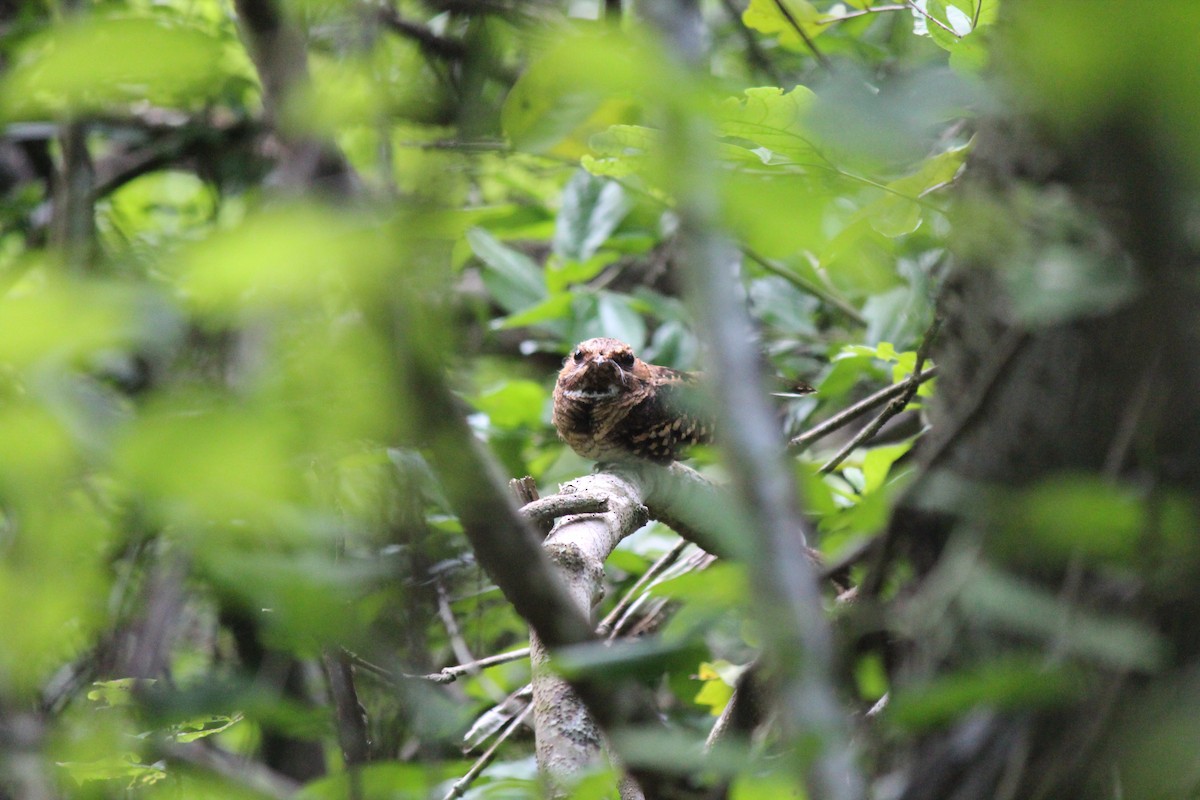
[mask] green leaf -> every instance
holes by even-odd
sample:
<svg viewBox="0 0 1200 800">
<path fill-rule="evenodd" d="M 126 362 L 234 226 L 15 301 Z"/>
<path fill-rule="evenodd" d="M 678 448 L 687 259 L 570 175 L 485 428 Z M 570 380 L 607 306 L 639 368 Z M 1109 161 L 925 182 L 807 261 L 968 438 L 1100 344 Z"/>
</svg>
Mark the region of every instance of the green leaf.
<svg viewBox="0 0 1200 800">
<path fill-rule="evenodd" d="M 869 700 L 878 700 L 888 692 L 889 684 L 886 668 L 881 655 L 875 652 L 869 652 L 856 660 L 854 672 L 855 682 L 860 695 Z"/>
<path fill-rule="evenodd" d="M 1009 656 L 945 676 L 918 687 L 905 687 L 896 690 L 885 713 L 889 721 L 907 730 L 921 730 L 942 725 L 979 708 L 995 710 L 1025 710 L 1063 705 L 1077 699 L 1086 689 L 1085 679 L 1077 669 L 1047 666 L 1044 658 Z"/>
<path fill-rule="evenodd" d="M 602 246 L 631 208 L 623 189 L 619 184 L 594 176 L 580 169 L 572 177 L 563 191 L 560 211 L 557 218 L 553 243 L 554 253 L 561 258 L 579 262 L 587 260 Z"/>
<path fill-rule="evenodd" d="M 466 238 L 474 253 L 485 264 L 484 280 L 489 290 L 500 306 L 510 312 L 521 311 L 546 299 L 548 294 L 542 272 L 534 262 L 523 254 L 503 244 L 482 228 L 473 228 L 466 233 Z"/>
<path fill-rule="evenodd" d="M 577 158 L 584 154 L 589 135 L 615 124 L 634 122 L 639 115 L 639 94 L 656 85 L 664 71 L 657 52 L 614 30 L 579 26 L 578 32 L 565 31 L 547 51 L 527 68 L 510 91 L 501 111 L 501 127 L 517 149 L 535 153 L 542 153 L 565 158 Z"/>
<path fill-rule="evenodd" d="M 554 256 L 548 260 L 546 266 L 546 281 L 551 292 L 559 292 L 573 285 L 587 282 L 598 275 L 609 265 L 621 258 L 621 254 L 607 249 L 583 261 L 572 261 L 562 262 Z"/>
<path fill-rule="evenodd" d="M 897 254 L 895 245 L 890 238 L 881 235 L 863 219 L 859 219 L 835 235 L 821 251 L 818 259 L 837 288 L 851 299 L 868 295 L 878 294 L 900 284 L 901 280 L 896 269 Z"/>
<path fill-rule="evenodd" d="M 473 406 L 488 416 L 492 424 L 498 427 L 507 429 L 540 427 L 543 409 L 549 396 L 547 391 L 541 384 L 526 380 L 510 380 L 499 386 L 474 397 L 471 401 Z"/>
<path fill-rule="evenodd" d="M 724 218 L 739 240 L 766 258 L 785 258 L 798 253 L 817 249 L 827 243 L 821 223 L 830 198 L 823 193 L 815 190 L 811 182 L 798 175 L 778 176 L 739 172 L 729 177 L 722 189 Z"/>
<path fill-rule="evenodd" d="M 697 704 L 708 707 L 711 715 L 718 716 L 723 711 L 732 695 L 738 677 L 746 668 L 733 665 L 726 661 L 702 662 L 698 670 L 698 679 L 702 681 L 703 685 L 693 698 Z"/>
<path fill-rule="evenodd" d="M 869 219 L 872 226 L 878 233 L 890 237 L 897 237 L 911 233 L 919 227 L 927 210 L 918 201 L 926 194 L 950 182 L 957 176 L 970 149 L 970 144 L 951 149 L 925 160 L 917 170 L 908 176 L 890 182 L 886 185 L 887 193 L 860 212 Z"/>
<path fill-rule="evenodd" d="M 603 335 L 619 339 L 627 343 L 636 351 L 640 351 L 644 348 L 646 340 L 646 325 L 640 314 L 633 309 L 628 298 L 608 291 L 598 295 L 597 302 L 598 322 Z"/>
<path fill-rule="evenodd" d="M 822 33 L 826 26 L 823 20 L 830 16 L 819 11 L 807 0 L 752 0 L 742 15 L 742 21 L 748 27 L 766 34 L 778 34 L 780 45 L 795 50 L 806 50 L 807 46 L 797 27 L 811 40 Z"/>
<path fill-rule="evenodd" d="M 45 35 L 27 41 L 0 87 L 0 115 L 9 120 L 31 119 L 109 111 L 123 104 L 150 103 L 162 106 L 197 107 L 215 97 L 214 90 L 222 86 L 221 62 L 224 54 L 220 41 L 205 33 L 145 18 L 87 19 L 57 26 Z"/>
<path fill-rule="evenodd" d="M 1050 640 L 1066 651 L 1117 670 L 1139 669 L 1153 671 L 1161 665 L 1167 653 L 1166 641 L 1146 624 L 1110 613 L 1102 615 L 1070 604 L 1033 583 L 987 567 L 978 567 L 957 598 L 964 612 L 989 625 L 1018 634 Z"/>
<path fill-rule="evenodd" d="M 1027 489 L 999 496 L 996 517 L 1001 522 L 989 544 L 993 551 L 1017 563 L 1044 564 L 1048 562 L 1065 564 L 1075 557 L 1135 569 L 1150 564 L 1164 577 L 1159 564 L 1169 564 L 1180 570 L 1196 562 L 1198 544 L 1186 531 L 1195 529 L 1195 515 L 1185 502 L 1166 494 L 1147 497 L 1139 491 L 1098 478 L 1082 475 L 1057 475 Z"/>
<path fill-rule="evenodd" d="M 631 125 L 614 125 L 590 137 L 589 146 L 594 154 L 583 155 L 581 165 L 593 175 L 619 178 L 634 175 L 644 176 L 657 174 L 657 156 L 661 151 L 663 140 L 661 132 L 648 127 Z"/>
<path fill-rule="evenodd" d="M 208 715 L 198 718 L 178 723 L 173 727 L 176 732 L 174 736 L 175 740 L 182 743 L 188 743 L 220 733 L 224 732 L 243 720 L 243 715 L 239 713 L 231 715 Z"/>
<path fill-rule="evenodd" d="M 352 772 L 344 770 L 308 782 L 292 796 L 297 800 L 343 800 L 348 797 L 358 797 L 364 800 L 424 800 L 429 797 L 432 787 L 440 782 L 461 777 L 470 766 L 452 761 L 425 760 L 412 763 L 385 762 L 360 765 Z"/>
<path fill-rule="evenodd" d="M 134 703 L 133 692 L 140 680 L 132 678 L 123 678 L 106 681 L 93 682 L 91 689 L 87 693 L 87 699 L 98 704 L 102 707 L 111 707 L 128 706 Z M 147 681 L 148 684 L 154 681 Z"/>
<path fill-rule="evenodd" d="M 751 88 L 744 91 L 741 97 L 728 98 L 721 103 L 717 112 L 718 135 L 752 143 L 799 164 L 822 160 L 809 132 L 804 127 L 803 122 L 815 100 L 815 95 L 807 88 L 799 85 L 788 92 L 776 87 Z"/>
<path fill-rule="evenodd" d="M 889 475 L 892 465 L 901 457 L 911 449 L 911 443 L 906 442 L 901 444 L 870 449 L 863 458 L 862 467 L 864 478 L 863 495 L 868 494 L 882 487 Z"/>
<path fill-rule="evenodd" d="M 554 332 L 559 332 L 565 327 L 562 319 L 570 313 L 575 297 L 569 292 L 557 292 L 536 304 L 510 315 L 494 320 L 490 325 L 496 329 L 510 329 L 519 327 L 538 326 Z"/>
<path fill-rule="evenodd" d="M 152 785 L 168 776 L 162 762 L 151 764 L 140 763 L 135 753 L 125 753 L 85 762 L 77 762 L 73 761 L 57 762 L 58 766 L 64 769 L 76 783 L 81 784 L 93 781 L 103 781 L 118 780 L 126 783 L 128 789 Z"/>
</svg>

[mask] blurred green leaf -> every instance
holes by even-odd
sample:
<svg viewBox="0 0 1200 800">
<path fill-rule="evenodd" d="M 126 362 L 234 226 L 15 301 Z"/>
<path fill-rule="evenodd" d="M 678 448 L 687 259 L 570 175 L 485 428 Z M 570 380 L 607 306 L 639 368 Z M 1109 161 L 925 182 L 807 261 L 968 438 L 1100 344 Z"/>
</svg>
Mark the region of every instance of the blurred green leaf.
<svg viewBox="0 0 1200 800">
<path fill-rule="evenodd" d="M 135 753 L 126 753 L 88 762 L 62 762 L 58 763 L 77 784 L 84 784 L 94 781 L 122 781 L 129 790 L 151 785 L 167 777 L 167 773 L 162 763 L 152 764 L 140 763 Z"/>
<path fill-rule="evenodd" d="M 134 490 L 151 500 L 165 522 L 176 522 L 195 532 L 212 525 L 231 526 L 231 533 L 245 526 L 245 536 L 253 538 L 263 534 L 262 526 L 276 531 L 289 505 L 298 499 L 299 482 L 289 445 L 291 438 L 285 418 L 257 410 L 232 406 L 204 397 L 182 397 L 157 404 L 133 425 L 116 451 L 119 470 Z"/>
<path fill-rule="evenodd" d="M 204 32 L 145 18 L 118 17 L 82 20 L 56 26 L 42 36 L 27 41 L 0 87 L 0 114 L 9 121 L 105 111 L 115 104 L 131 104 L 147 101 L 166 106 L 199 107 L 221 86 L 223 49 L 219 41 Z"/>
<path fill-rule="evenodd" d="M 694 669 L 704 654 L 696 644 L 682 640 L 669 641 L 656 637 L 645 637 L 635 640 L 620 640 L 612 642 L 596 642 L 558 649 L 555 653 L 557 669 L 570 680 L 588 677 L 616 680 L 621 678 L 652 679 L 665 672 Z"/>
<path fill-rule="evenodd" d="M 313 304 L 331 295 L 370 296 L 378 292 L 401 250 L 387 228 L 371 224 L 370 220 L 312 206 L 281 207 L 253 215 L 233 229 L 219 232 L 189 249 L 175 266 L 176 277 L 184 294 L 200 312 L 218 320 L 235 318 L 242 309 L 267 309 Z"/>
<path fill-rule="evenodd" d="M 191 742 L 228 731 L 232 727 L 242 721 L 243 717 L 239 712 L 231 715 L 208 715 L 179 723 L 173 726 L 174 730 L 173 736 L 176 741 L 183 743 Z"/>
<path fill-rule="evenodd" d="M 1042 658 L 1015 655 L 995 659 L 942 677 L 920 687 L 912 686 L 896 688 L 884 715 L 891 723 L 907 730 L 924 730 L 943 725 L 976 710 L 1022 710 L 1065 705 L 1077 699 L 1086 689 L 1085 677 L 1078 670 L 1069 666 L 1047 666 Z"/>
<path fill-rule="evenodd" d="M 887 194 L 862 210 L 875 230 L 884 236 L 895 237 L 911 233 L 921 224 L 924 214 L 929 212 L 918 202 L 928 193 L 949 183 L 959 172 L 970 149 L 969 145 L 950 149 L 924 161 L 916 172 L 886 184 Z"/>
<path fill-rule="evenodd" d="M 895 461 L 907 453 L 913 445 L 907 442 L 902 444 L 871 448 L 864 456 L 862 464 L 864 479 L 863 494 L 868 494 L 881 488 L 890 475 L 892 467 Z"/>
<path fill-rule="evenodd" d="M 730 227 L 745 244 L 767 258 L 787 257 L 796 253 L 820 248 L 827 241 L 821 225 L 830 198 L 822 192 L 814 191 L 811 184 L 799 176 L 761 176 L 739 172 L 729 177 L 722 191 L 726 218 Z"/>
<path fill-rule="evenodd" d="M 470 765 L 452 762 L 442 763 L 423 761 L 409 764 L 393 762 L 362 765 L 355 771 L 354 776 L 344 771 L 308 782 L 295 796 L 297 800 L 342 800 L 352 794 L 362 800 L 425 800 L 436 785 L 442 781 L 460 777 Z"/>
<path fill-rule="evenodd" d="M 615 31 L 580 26 L 576 33 L 563 36 L 527 69 L 508 94 L 501 113 L 501 127 L 517 149 L 575 159 L 584 153 L 589 136 L 612 125 L 634 121 L 639 114 L 638 96 L 645 87 L 653 87 L 661 72 L 658 58 L 652 49 Z"/>
<path fill-rule="evenodd" d="M 957 598 L 964 612 L 984 624 L 1015 633 L 1048 641 L 1080 658 L 1092 660 L 1111 668 L 1153 671 L 1159 668 L 1167 654 L 1166 642 L 1151 627 L 1137 620 L 1112 614 L 1101 614 L 1068 603 L 1030 581 L 980 566 Z"/>
<path fill-rule="evenodd" d="M 889 682 L 886 669 L 881 656 L 876 653 L 867 653 L 856 660 L 854 672 L 856 687 L 860 695 L 865 699 L 875 701 L 883 697 L 889 691 Z"/>
<path fill-rule="evenodd" d="M 593 175 L 620 178 L 636 175 L 641 177 L 658 176 L 658 155 L 661 151 L 662 139 L 660 132 L 649 127 L 629 125 L 614 125 L 589 137 L 589 146 L 592 152 L 581 157 L 581 165 Z"/>
<path fill-rule="evenodd" d="M 549 393 L 542 384 L 525 380 L 511 380 L 471 398 L 472 405 L 487 415 L 492 424 L 502 428 L 540 427 L 544 407 L 549 398 Z"/>
<path fill-rule="evenodd" d="M 123 678 L 114 680 L 93 682 L 92 687 L 87 693 L 87 699 L 103 707 L 113 707 L 128 706 L 134 704 L 133 693 L 137 684 L 137 679 L 129 678 Z"/>
</svg>

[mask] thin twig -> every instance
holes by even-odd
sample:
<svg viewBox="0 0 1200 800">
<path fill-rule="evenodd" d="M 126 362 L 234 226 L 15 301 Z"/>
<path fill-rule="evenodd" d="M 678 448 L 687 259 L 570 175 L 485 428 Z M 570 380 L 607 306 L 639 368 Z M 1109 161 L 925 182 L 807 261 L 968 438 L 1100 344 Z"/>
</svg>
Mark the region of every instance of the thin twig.
<svg viewBox="0 0 1200 800">
<path fill-rule="evenodd" d="M 633 606 L 645 588 L 676 561 L 688 545 L 689 541 L 681 539 L 674 547 L 662 556 L 653 564 L 647 570 L 623 596 L 601 622 L 597 630 L 598 635 L 610 638 L 615 632 L 612 627 L 615 622 L 620 619 L 627 609 Z"/>
<path fill-rule="evenodd" d="M 906 0 L 906 5 L 914 12 L 924 17 L 956 38 L 961 39 L 961 35 L 919 6 L 912 0 Z"/>
<path fill-rule="evenodd" d="M 889 12 L 910 10 L 909 6 L 902 4 L 896 4 L 892 5 L 886 5 L 874 6 L 858 10 L 835 16 L 823 18 L 820 24 L 829 24 L 841 22 L 871 14 Z"/>
<path fill-rule="evenodd" d="M 741 22 L 741 14 L 732 0 L 722 0 L 723 7 L 728 15 L 734 22 L 734 26 L 741 36 L 745 44 L 746 59 L 751 67 L 758 70 L 771 79 L 771 85 L 779 86 L 783 85 L 782 77 L 771 60 L 765 53 L 753 31 L 747 26 Z"/>
<path fill-rule="evenodd" d="M 855 449 L 875 436 L 886 422 L 904 410 L 915 396 L 921 382 L 920 375 L 933 343 L 942 324 L 942 318 L 938 315 L 930 325 L 917 352 L 914 370 L 903 384 L 903 390 L 897 397 L 893 398 L 879 415 L 866 426 L 831 459 L 818 470 L 818 474 L 829 474 Z"/>
<path fill-rule="evenodd" d="M 467 645 L 450 605 L 448 596 L 443 584 L 439 580 L 436 584 L 437 600 L 437 613 L 447 633 L 452 649 L 460 662 L 466 664 L 475 663 L 476 659 Z"/>
<path fill-rule="evenodd" d="M 955 405 L 953 419 L 943 427 L 947 432 L 939 439 L 935 439 L 924 457 L 923 475 L 930 474 L 956 441 L 972 426 L 984 409 L 994 389 L 1028 339 L 1028 334 L 1022 329 L 1016 328 L 1008 331 L 993 350 L 992 357 L 980 372 L 982 377 L 974 381 L 963 399 Z M 866 597 L 876 597 L 882 589 L 897 528 L 894 516 L 893 521 L 870 549 L 874 556 L 866 575 L 859 585 L 860 594 Z M 911 494 L 916 491 L 921 479 L 907 490 Z"/>
<path fill-rule="evenodd" d="M 993 356 L 986 367 L 986 372 L 971 388 L 967 397 L 955 405 L 953 421 L 947 427 L 949 433 L 941 438 L 925 456 L 925 472 L 927 473 L 940 461 L 951 445 L 961 437 L 977 419 L 993 389 L 1028 340 L 1028 333 L 1023 329 L 1016 328 L 1008 331 L 993 350 Z"/>
<path fill-rule="evenodd" d="M 451 800 L 462 797 L 470 786 L 493 760 L 499 747 L 513 735 L 525 721 L 534 708 L 531 702 L 518 714 L 513 719 L 489 747 L 475 762 L 467 772 L 451 786 L 450 790 L 445 796 L 445 800 Z"/>
<path fill-rule="evenodd" d="M 402 18 L 397 10 L 389 4 L 378 11 L 378 19 L 391 31 L 414 41 L 429 53 L 451 60 L 462 60 L 469 54 L 465 44 L 461 41 L 439 35 L 426 25 Z"/>
<path fill-rule="evenodd" d="M 335 648 L 328 648 L 321 658 L 333 706 L 337 736 L 345 765 L 351 769 L 367 762 L 370 758 L 370 743 L 365 712 L 360 702 L 354 679 L 351 659 L 345 651 Z"/>
<path fill-rule="evenodd" d="M 1145 416 L 1161 360 L 1161 353 L 1155 353 L 1145 368 L 1142 375 L 1123 412 L 1114 432 L 1104 464 L 1102 474 L 1111 479 L 1116 479 L 1125 463 L 1140 424 Z"/>
<path fill-rule="evenodd" d="M 907 391 L 911 376 L 903 381 L 884 388 L 850 406 L 821 423 L 798 435 L 789 441 L 789 448 L 801 451 L 814 442 L 843 427 L 877 406 L 902 395 Z M 937 375 L 937 366 L 932 366 L 917 374 L 917 384 L 923 384 Z"/>
<path fill-rule="evenodd" d="M 370 661 L 350 651 L 345 651 L 347 659 L 356 667 L 391 685 L 398 685 L 403 680 L 421 680 L 439 684 L 448 684 L 467 674 L 474 674 L 485 669 L 502 664 L 527 658 L 529 654 L 529 647 L 482 658 L 468 663 L 447 667 L 435 673 L 423 674 L 395 673 Z"/>
<path fill-rule="evenodd" d="M 823 68 L 830 69 L 831 65 L 827 58 L 817 47 L 813 40 L 794 17 L 785 3 L 780 0 L 774 0 L 774 4 L 779 12 L 788 22 L 796 32 Z"/>
</svg>

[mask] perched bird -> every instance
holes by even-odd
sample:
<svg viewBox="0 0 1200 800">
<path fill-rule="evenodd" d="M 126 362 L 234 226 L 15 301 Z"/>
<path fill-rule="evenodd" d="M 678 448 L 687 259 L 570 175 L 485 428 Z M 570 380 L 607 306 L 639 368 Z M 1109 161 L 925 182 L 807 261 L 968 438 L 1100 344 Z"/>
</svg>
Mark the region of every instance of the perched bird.
<svg viewBox="0 0 1200 800">
<path fill-rule="evenodd" d="M 713 426 L 699 401 L 698 375 L 646 363 L 637 357 L 627 343 L 611 338 L 596 338 L 581 342 L 565 360 L 554 390 L 553 422 L 561 438 L 579 455 L 598 460 L 622 460 L 640 458 L 663 464 L 674 461 L 687 446 L 711 441 Z"/>
</svg>

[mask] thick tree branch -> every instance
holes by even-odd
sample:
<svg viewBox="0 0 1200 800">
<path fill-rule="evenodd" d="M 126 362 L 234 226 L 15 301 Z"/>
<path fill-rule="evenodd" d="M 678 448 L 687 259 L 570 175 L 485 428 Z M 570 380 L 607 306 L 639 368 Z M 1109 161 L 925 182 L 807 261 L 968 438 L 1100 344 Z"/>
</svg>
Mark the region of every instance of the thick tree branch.
<svg viewBox="0 0 1200 800">
<path fill-rule="evenodd" d="M 577 608 L 590 617 L 592 609 L 603 595 L 604 562 L 622 539 L 642 526 L 647 518 L 635 486 L 615 475 L 602 473 L 581 478 L 564 485 L 562 494 L 605 495 L 608 499 L 608 512 L 566 516 L 560 520 L 544 543 Z M 548 650 L 534 630 L 530 640 L 537 756 L 540 770 L 559 789 L 596 762 L 603 744 L 601 733 L 576 694 L 567 682 L 550 671 Z"/>
</svg>

